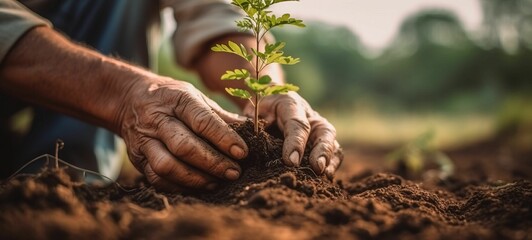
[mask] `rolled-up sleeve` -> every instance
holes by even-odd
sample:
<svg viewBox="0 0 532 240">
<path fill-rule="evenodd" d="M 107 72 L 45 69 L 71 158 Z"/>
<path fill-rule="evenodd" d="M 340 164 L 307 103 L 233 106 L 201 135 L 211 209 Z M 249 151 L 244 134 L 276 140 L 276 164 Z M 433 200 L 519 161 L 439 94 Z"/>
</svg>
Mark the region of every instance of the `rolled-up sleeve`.
<svg viewBox="0 0 532 240">
<path fill-rule="evenodd" d="M 50 26 L 50 23 L 32 12 L 19 3 L 13 0 L 0 0 L 0 63 L 1 63 L 11 48 L 22 35 L 33 27 L 45 25 Z"/>
<path fill-rule="evenodd" d="M 202 49 L 206 43 L 215 38 L 230 33 L 240 32 L 234 21 L 243 19 L 243 15 L 233 6 L 221 0 L 169 0 L 164 2 L 163 6 L 173 7 L 174 12 L 174 16 L 177 23 L 177 28 L 173 36 L 173 40 L 176 58 L 178 63 L 185 67 L 190 67 L 192 63 L 204 49 Z"/>
</svg>

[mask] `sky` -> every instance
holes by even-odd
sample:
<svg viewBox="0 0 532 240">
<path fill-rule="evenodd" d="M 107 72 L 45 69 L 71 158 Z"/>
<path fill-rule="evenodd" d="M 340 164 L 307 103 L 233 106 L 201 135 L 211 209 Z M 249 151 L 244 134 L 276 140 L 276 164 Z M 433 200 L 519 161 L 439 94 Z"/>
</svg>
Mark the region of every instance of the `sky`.
<svg viewBox="0 0 532 240">
<path fill-rule="evenodd" d="M 378 50 L 386 46 L 394 37 L 403 19 L 423 9 L 432 8 L 448 9 L 454 12 L 462 22 L 466 30 L 474 31 L 479 28 L 482 20 L 482 14 L 479 0 L 301 0 L 298 2 L 286 2 L 280 3 L 273 7 L 272 10 L 279 13 L 288 13 L 305 21 L 318 20 L 335 25 L 344 25 L 356 33 L 364 45 L 373 49 Z"/>
</svg>

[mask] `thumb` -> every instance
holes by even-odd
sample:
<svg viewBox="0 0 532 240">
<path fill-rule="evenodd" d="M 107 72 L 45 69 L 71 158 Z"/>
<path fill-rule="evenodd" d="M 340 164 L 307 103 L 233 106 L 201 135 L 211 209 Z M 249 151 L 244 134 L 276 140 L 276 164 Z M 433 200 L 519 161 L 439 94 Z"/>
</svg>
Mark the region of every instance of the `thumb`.
<svg viewBox="0 0 532 240">
<path fill-rule="evenodd" d="M 223 120 L 227 123 L 244 122 L 247 120 L 247 117 L 234 113 L 227 111 L 221 107 L 215 102 L 213 100 L 202 95 L 202 97 L 209 107 L 211 107 L 212 111 L 215 113 Z"/>
</svg>

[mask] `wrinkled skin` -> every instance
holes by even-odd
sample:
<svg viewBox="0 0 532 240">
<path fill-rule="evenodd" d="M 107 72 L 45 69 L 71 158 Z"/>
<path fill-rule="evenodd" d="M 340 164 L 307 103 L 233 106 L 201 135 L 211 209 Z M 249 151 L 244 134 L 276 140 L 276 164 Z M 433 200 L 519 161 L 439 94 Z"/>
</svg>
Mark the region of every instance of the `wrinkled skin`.
<svg viewBox="0 0 532 240">
<path fill-rule="evenodd" d="M 285 141 L 284 141 L 282 157 L 284 164 L 288 166 L 299 166 L 307 141 L 312 146 L 309 161 L 312 168 L 318 175 L 325 174 L 330 179 L 332 179 L 341 162 L 341 158 L 337 154 L 340 149 L 339 143 L 336 140 L 336 130 L 326 119 L 322 117 L 315 111 L 309 105 L 301 96 L 294 92 L 286 94 L 269 96 L 264 98 L 260 103 L 259 112 L 260 117 L 266 121 L 266 126 L 276 123 L 278 127 L 284 134 Z M 244 114 L 249 117 L 254 116 L 254 108 L 250 103 L 244 110 Z"/>
<path fill-rule="evenodd" d="M 16 44 L 5 58 L 0 69 L 0 89 L 22 99 L 84 120 L 107 128 L 123 137 L 128 148 L 128 154 L 133 164 L 157 189 L 165 191 L 177 191 L 190 188 L 213 189 L 220 180 L 234 180 L 238 178 L 241 170 L 238 162 L 248 154 L 248 148 L 242 139 L 229 127 L 228 123 L 245 120 L 232 113 L 226 112 L 190 84 L 156 75 L 145 70 L 105 56 L 70 41 L 49 27 L 43 26 L 28 31 Z M 291 167 L 299 165 L 305 144 L 308 140 L 313 146 L 310 163 L 317 173 L 326 173 L 330 178 L 340 163 L 333 153 L 339 148 L 335 139 L 335 130 L 328 122 L 311 109 L 307 102 L 294 92 L 286 95 L 269 96 L 261 102 L 261 115 L 271 124 L 276 124 L 284 131 L 285 141 L 283 152 L 283 162 Z M 218 58 L 218 54 L 208 54 L 198 63 L 197 70 L 207 83 L 217 83 L 222 72 L 235 66 L 242 66 L 241 62 Z M 226 87 L 218 84 L 214 89 Z M 250 37 L 240 36 L 249 41 Z M 245 112 L 250 113 L 249 106 Z"/>
<path fill-rule="evenodd" d="M 146 85 L 143 80 L 132 88 L 128 103 L 123 112 L 121 135 L 127 144 L 129 157 L 134 165 L 156 188 L 166 191 L 178 191 L 193 188 L 213 190 L 220 179 L 232 181 L 238 179 L 241 170 L 238 161 L 247 155 L 248 149 L 245 143 L 227 123 L 246 120 L 236 114 L 227 112 L 188 83 L 160 77 Z M 310 157 L 310 163 L 314 171 L 319 174 L 325 173 L 331 179 L 341 160 L 334 154 L 339 148 L 334 127 L 311 108 L 305 100 L 295 93 L 290 93 L 285 95 L 277 95 L 264 98 L 261 104 L 261 116 L 270 124 L 276 124 L 284 132 L 285 142 L 283 149 L 283 162 L 289 166 L 299 166 L 307 140 L 313 146 Z M 250 115 L 253 111 L 252 107 L 246 107 L 245 114 Z"/>
<path fill-rule="evenodd" d="M 132 90 L 134 96 L 125 110 L 121 132 L 128 148 L 128 154 L 134 166 L 157 188 L 166 191 L 178 191 L 184 188 L 198 188 L 213 189 L 216 185 L 217 179 L 236 180 L 239 176 L 241 169 L 235 160 L 244 158 L 247 154 L 247 147 L 245 143 L 240 137 L 227 123 L 244 120 L 237 115 L 227 112 L 188 83 L 164 78 L 147 86 L 143 84 Z"/>
</svg>

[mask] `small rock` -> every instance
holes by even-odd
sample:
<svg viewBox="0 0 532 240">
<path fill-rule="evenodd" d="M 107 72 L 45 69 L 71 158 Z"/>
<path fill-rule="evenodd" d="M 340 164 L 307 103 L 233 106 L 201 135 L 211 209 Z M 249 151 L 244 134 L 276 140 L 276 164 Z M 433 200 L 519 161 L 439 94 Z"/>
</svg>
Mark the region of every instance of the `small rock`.
<svg viewBox="0 0 532 240">
<path fill-rule="evenodd" d="M 309 197 L 313 196 L 316 192 L 316 189 L 314 185 L 310 184 L 301 184 L 300 188 L 299 190 L 304 193 Z"/>
<path fill-rule="evenodd" d="M 280 183 L 292 189 L 296 187 L 297 183 L 296 176 L 291 172 L 287 172 L 280 175 Z"/>
</svg>

